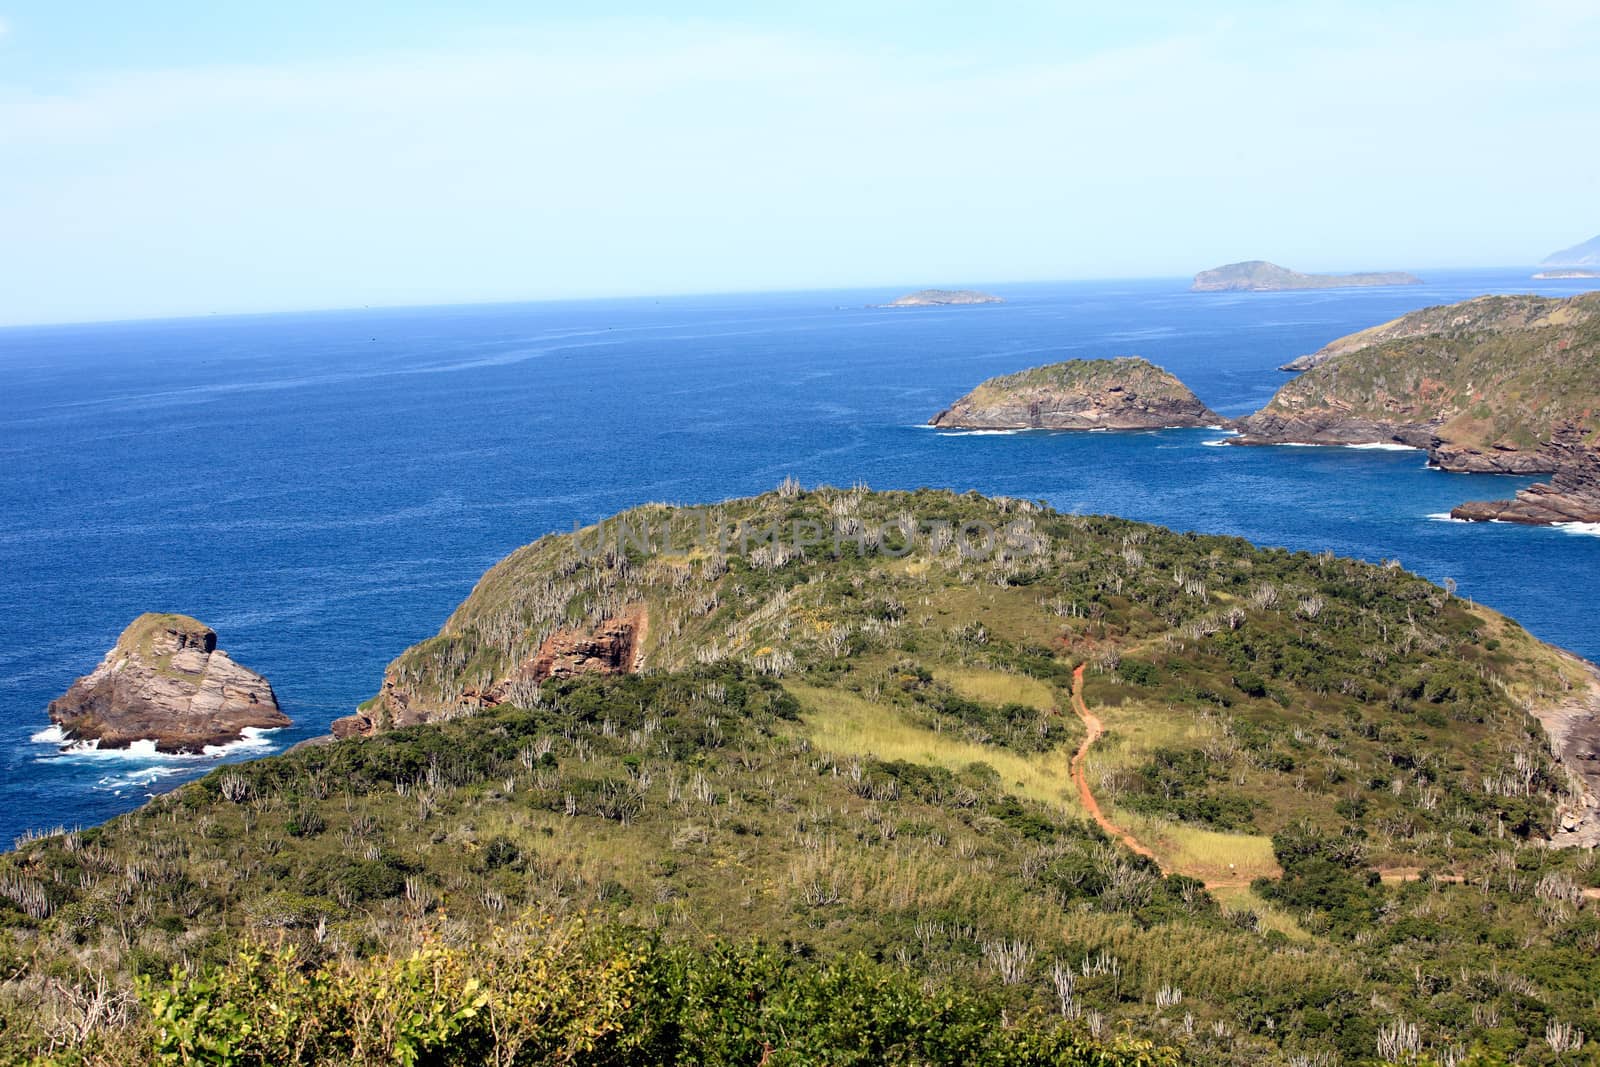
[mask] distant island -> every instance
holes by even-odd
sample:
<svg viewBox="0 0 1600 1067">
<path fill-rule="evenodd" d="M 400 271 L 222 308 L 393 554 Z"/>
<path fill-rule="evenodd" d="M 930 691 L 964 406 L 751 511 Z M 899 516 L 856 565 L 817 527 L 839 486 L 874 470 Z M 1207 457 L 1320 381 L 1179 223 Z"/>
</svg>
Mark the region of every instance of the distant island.
<svg viewBox="0 0 1600 1067">
<path fill-rule="evenodd" d="M 1600 270 L 1578 269 L 1564 269 L 1536 273 L 1531 276 L 1534 280 L 1564 279 L 1600 279 Z"/>
<path fill-rule="evenodd" d="M 887 304 L 875 305 L 879 307 L 905 307 L 998 304 L 1005 302 L 1001 297 L 971 289 L 952 290 L 940 289 L 924 289 L 901 297 Z"/>
<path fill-rule="evenodd" d="M 1069 360 L 988 379 L 930 420 L 929 426 L 950 429 L 1139 429 L 1217 425 L 1223 421 L 1172 374 L 1140 357 L 1120 357 L 1112 359 Z"/>
<path fill-rule="evenodd" d="M 1529 296 L 1485 296 L 1454 305 L 1428 308 L 1336 341 L 1310 357 L 1310 370 L 1281 388 L 1265 408 L 1234 423 L 1236 444 L 1400 444 L 1427 450 L 1431 464 L 1448 471 L 1514 474 L 1555 474 L 1551 482 L 1522 492 L 1516 501 L 1469 505 L 1457 510 L 1457 518 L 1494 518 L 1533 523 L 1600 520 L 1600 447 L 1594 415 L 1600 408 L 1600 291 L 1564 299 Z"/>
<path fill-rule="evenodd" d="M 1600 266 L 1600 234 L 1589 240 L 1551 254 L 1541 261 L 1540 266 L 1565 267 L 1581 267 Z"/>
<path fill-rule="evenodd" d="M 1301 273 L 1263 260 L 1255 260 L 1229 264 L 1201 272 L 1195 276 L 1191 291 L 1201 292 L 1248 291 L 1271 291 L 1407 285 L 1421 284 L 1422 280 L 1414 275 L 1403 272 L 1360 273 L 1343 275 Z"/>
</svg>

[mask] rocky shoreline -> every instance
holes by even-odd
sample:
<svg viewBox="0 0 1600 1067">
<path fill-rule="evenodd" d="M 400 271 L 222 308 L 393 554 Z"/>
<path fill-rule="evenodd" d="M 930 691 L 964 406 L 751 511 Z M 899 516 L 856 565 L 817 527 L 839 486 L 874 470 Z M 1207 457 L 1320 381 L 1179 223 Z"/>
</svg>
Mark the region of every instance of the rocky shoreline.
<svg viewBox="0 0 1600 1067">
<path fill-rule="evenodd" d="M 1471 521 L 1498 521 L 1534 525 L 1566 523 L 1600 523 L 1600 451 L 1587 443 L 1588 432 L 1580 426 L 1569 424 L 1559 430 L 1544 450 L 1555 472 L 1550 481 L 1536 484 L 1521 491 L 1512 500 L 1469 502 L 1452 509 L 1451 517 Z"/>
</svg>

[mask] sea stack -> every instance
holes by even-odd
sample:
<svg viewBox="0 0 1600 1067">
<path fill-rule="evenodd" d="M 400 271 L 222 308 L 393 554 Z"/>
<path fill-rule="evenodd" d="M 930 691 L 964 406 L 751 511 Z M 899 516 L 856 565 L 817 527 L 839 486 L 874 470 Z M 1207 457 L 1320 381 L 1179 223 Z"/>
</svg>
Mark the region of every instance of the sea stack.
<svg viewBox="0 0 1600 1067">
<path fill-rule="evenodd" d="M 280 708 L 269 682 L 260 675 L 234 662 L 218 645 L 215 630 L 184 615 L 147 613 L 133 620 L 93 672 L 77 680 L 63 696 L 49 704 L 48 715 L 72 742 L 95 742 L 100 749 L 126 748 L 140 741 L 153 741 L 158 751 L 171 754 L 192 753 L 241 740 L 248 729 L 274 729 L 292 725 Z"/>
</svg>

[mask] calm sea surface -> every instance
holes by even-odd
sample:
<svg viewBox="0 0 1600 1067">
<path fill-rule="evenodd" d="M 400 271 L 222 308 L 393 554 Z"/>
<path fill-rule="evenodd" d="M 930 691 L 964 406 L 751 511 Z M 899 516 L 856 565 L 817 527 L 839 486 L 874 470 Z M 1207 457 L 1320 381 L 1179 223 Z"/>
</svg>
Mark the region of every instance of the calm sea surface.
<svg viewBox="0 0 1600 1067">
<path fill-rule="evenodd" d="M 702 502 L 766 491 L 792 473 L 806 484 L 865 482 L 876 488 L 942 487 L 1044 499 L 1063 511 L 1114 513 L 1177 527 L 1377 560 L 1387 558 L 1515 616 L 1540 637 L 1600 660 L 1600 537 L 1562 530 L 1450 523 L 1431 517 L 1464 500 L 1508 496 L 1529 480 L 1426 471 L 1421 453 L 1340 448 L 1216 448 L 1217 432 L 944 434 L 919 425 L 984 377 L 1058 359 L 1139 353 L 1177 373 L 1212 407 L 1229 416 L 1257 409 L 1286 378 L 1275 366 L 1334 338 L 1416 308 L 1491 292 L 1578 293 L 1582 282 L 1531 282 L 1526 272 L 1423 272 L 1431 284 L 1411 288 L 1241 295 L 1191 294 L 1176 280 L 990 286 L 1007 304 L 949 309 L 870 310 L 894 291 L 852 291 L 320 313 L 0 330 L 0 848 L 28 828 L 95 824 L 213 766 L 215 761 L 61 752 L 41 739 L 47 702 L 92 668 L 129 620 L 144 610 L 180 611 L 207 621 L 236 660 L 268 676 L 297 725 L 232 758 L 276 750 L 317 733 L 376 690 L 386 663 L 408 645 L 433 634 L 486 568 L 518 545 L 645 501 Z"/>
</svg>

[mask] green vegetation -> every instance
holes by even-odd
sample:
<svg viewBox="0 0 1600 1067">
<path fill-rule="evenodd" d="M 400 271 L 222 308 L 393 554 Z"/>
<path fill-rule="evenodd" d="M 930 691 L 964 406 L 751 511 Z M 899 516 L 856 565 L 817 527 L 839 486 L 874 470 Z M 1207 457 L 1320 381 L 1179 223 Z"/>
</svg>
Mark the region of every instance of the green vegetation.
<svg viewBox="0 0 1600 1067">
<path fill-rule="evenodd" d="M 223 769 L 102 827 L 32 841 L 0 860 L 0 1060 L 44 1053 L 96 1062 L 391 1062 L 494 1062 L 486 1049 L 514 1031 L 529 1063 L 741 1063 L 772 1062 L 1161 1063 L 1172 1054 L 1191 1064 L 1364 1063 L 1421 1050 L 1443 1061 L 1578 1063 L 1567 1026 L 1599 1036 L 1600 924 L 1583 890 L 1600 882 L 1594 857 L 1539 847 L 1567 781 L 1526 707 L 1564 693 L 1571 666 L 1509 622 L 1403 571 L 976 496 L 786 489 L 697 513 L 651 505 L 620 518 L 681 529 L 667 551 L 603 542 L 598 530 L 541 539 L 491 569 L 438 635 L 395 660 L 381 697 L 435 721 Z M 642 674 L 533 679 L 519 673 L 550 634 L 641 609 L 649 619 Z M 1087 776 L 1107 814 L 1152 848 L 1159 864 L 1112 843 L 1081 811 L 1067 762 L 1085 736 L 1067 694 L 1082 663 L 1087 702 L 1110 731 L 1090 752 Z M 732 529 L 786 531 L 726 557 L 687 536 L 709 517 Z M 849 532 L 841 551 L 788 536 L 817 526 Z M 994 552 L 961 551 L 979 540 L 978 523 L 999 529 Z M 485 708 L 480 695 L 511 680 L 505 702 Z M 929 527 L 908 547 L 888 526 Z M 234 1060 L 203 1048 L 227 1038 Z"/>
<path fill-rule="evenodd" d="M 1327 346 L 1340 352 L 1284 386 L 1260 414 L 1315 420 L 1324 415 L 1339 421 L 1364 420 L 1401 425 L 1429 425 L 1446 445 L 1490 451 L 1496 448 L 1532 451 L 1550 439 L 1553 428 L 1569 419 L 1588 424 L 1600 387 L 1595 370 L 1600 353 L 1600 292 L 1562 299 L 1521 296 L 1481 297 L 1461 304 L 1423 310 L 1367 332 L 1371 342 L 1352 348 L 1362 333 Z"/>
<path fill-rule="evenodd" d="M 1162 368 L 1138 356 L 1123 356 L 1110 359 L 1074 359 L 1040 366 L 988 379 L 975 388 L 966 399 L 974 406 L 982 407 L 1001 403 L 1014 396 L 1043 390 L 1055 392 L 1095 391 L 1115 386 L 1148 398 L 1176 401 L 1193 400 L 1193 394 L 1180 380 Z"/>
</svg>

